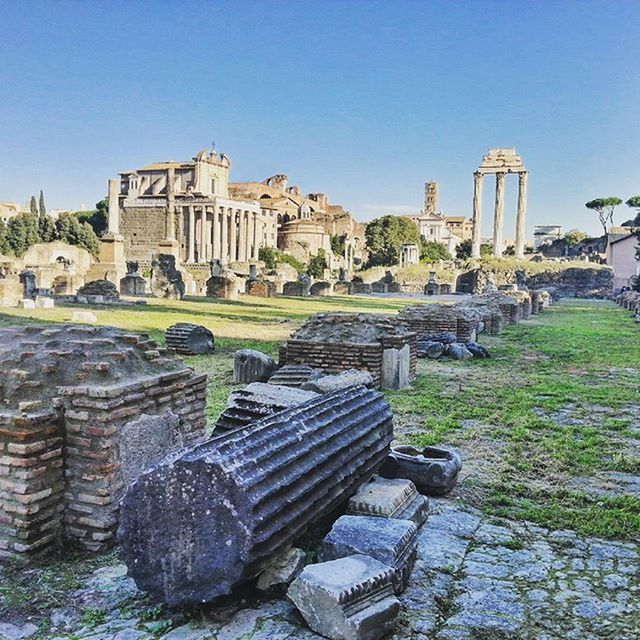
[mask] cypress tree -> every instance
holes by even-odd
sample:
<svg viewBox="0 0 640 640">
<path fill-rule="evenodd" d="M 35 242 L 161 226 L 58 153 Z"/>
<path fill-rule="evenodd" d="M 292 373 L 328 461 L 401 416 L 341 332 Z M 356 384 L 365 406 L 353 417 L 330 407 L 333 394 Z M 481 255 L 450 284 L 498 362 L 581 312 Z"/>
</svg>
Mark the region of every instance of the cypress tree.
<svg viewBox="0 0 640 640">
<path fill-rule="evenodd" d="M 32 214 L 37 215 L 38 215 L 38 210 L 35 196 L 32 196 L 30 202 L 30 210 Z"/>
<path fill-rule="evenodd" d="M 46 216 L 46 209 L 44 197 L 43 192 L 44 191 L 40 190 L 39 201 L 39 212 L 40 216 Z"/>
</svg>

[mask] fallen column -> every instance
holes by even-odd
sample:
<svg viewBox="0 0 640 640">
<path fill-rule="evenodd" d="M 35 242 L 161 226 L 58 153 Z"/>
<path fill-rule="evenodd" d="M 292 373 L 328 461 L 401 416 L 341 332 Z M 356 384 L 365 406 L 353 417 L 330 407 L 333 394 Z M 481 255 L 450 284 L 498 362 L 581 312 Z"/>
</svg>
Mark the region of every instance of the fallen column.
<svg viewBox="0 0 640 640">
<path fill-rule="evenodd" d="M 238 584 L 257 575 L 275 555 L 290 546 L 312 522 L 321 518 L 352 495 L 361 483 L 369 479 L 387 456 L 393 434 L 391 409 L 380 393 L 362 387 L 353 387 L 346 390 L 324 395 L 260 421 L 248 429 L 231 431 L 165 460 L 130 485 L 122 501 L 118 535 L 124 560 L 137 586 L 172 605 L 207 602 L 229 593 Z"/>
</svg>

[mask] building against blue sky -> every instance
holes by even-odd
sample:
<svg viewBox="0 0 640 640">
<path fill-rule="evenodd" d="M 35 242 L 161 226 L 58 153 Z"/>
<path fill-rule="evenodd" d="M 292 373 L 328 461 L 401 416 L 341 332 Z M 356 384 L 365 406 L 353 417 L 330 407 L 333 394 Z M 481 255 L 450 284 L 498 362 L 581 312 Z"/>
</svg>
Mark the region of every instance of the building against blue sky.
<svg viewBox="0 0 640 640">
<path fill-rule="evenodd" d="M 588 199 L 615 194 L 625 199 L 640 192 L 640 3 L 622 0 L 544 2 L 496 1 L 438 2 L 378 1 L 257 2 L 154 1 L 14 2 L 0 1 L 4 32 L 0 44 L 0 200 L 23 201 L 43 188 L 50 208 L 90 205 L 106 195 L 108 177 L 153 161 L 189 158 L 212 142 L 233 159 L 232 181 L 261 180 L 275 173 L 287 173 L 303 192 L 324 191 L 364 221 L 386 213 L 411 213 L 421 208 L 425 180 L 439 181 L 441 209 L 449 215 L 471 215 L 474 170 L 490 147 L 515 147 L 529 170 L 528 238 L 535 224 L 557 224 L 598 232 L 597 216 L 583 207 Z M 508 181 L 505 229 L 513 228 L 516 207 L 517 181 Z M 484 211 L 492 211 L 493 187 L 488 180 L 484 190 Z M 616 223 L 633 216 L 630 210 L 619 208 Z M 486 214 L 484 235 L 488 235 L 492 217 Z"/>
</svg>

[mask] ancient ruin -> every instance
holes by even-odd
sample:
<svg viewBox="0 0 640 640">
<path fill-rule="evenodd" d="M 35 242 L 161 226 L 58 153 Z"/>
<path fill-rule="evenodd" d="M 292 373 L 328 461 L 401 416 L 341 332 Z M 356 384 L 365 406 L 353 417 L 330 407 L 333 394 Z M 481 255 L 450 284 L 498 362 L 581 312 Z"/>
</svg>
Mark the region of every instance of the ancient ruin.
<svg viewBox="0 0 640 640">
<path fill-rule="evenodd" d="M 478 326 L 481 320 L 481 314 L 473 308 L 442 304 L 422 304 L 420 305 L 410 305 L 404 308 L 398 315 L 398 320 L 406 325 L 421 338 L 425 338 L 441 332 L 449 332 L 455 335 L 458 342 L 471 342 L 476 340 Z"/>
<path fill-rule="evenodd" d="M 496 187 L 493 236 L 493 252 L 495 257 L 501 257 L 504 250 L 503 234 L 504 226 L 504 195 L 506 174 L 517 173 L 519 180 L 518 205 L 516 225 L 515 250 L 515 256 L 521 260 L 524 256 L 524 245 L 527 199 L 527 186 L 528 172 L 514 149 L 490 149 L 483 159 L 478 169 L 474 174 L 473 221 L 472 257 L 479 258 L 482 232 L 482 189 L 484 176 L 488 174 L 496 174 Z"/>
<path fill-rule="evenodd" d="M 64 538 L 73 540 L 90 550 L 98 550 L 114 541 L 118 518 L 118 502 L 129 482 L 133 481 L 142 470 L 161 459 L 168 452 L 193 443 L 204 435 L 206 375 L 197 375 L 147 337 L 127 334 L 116 329 L 69 325 L 0 328 L 0 366 L 5 373 L 0 391 L 3 408 L 0 414 L 0 475 L 3 479 L 3 499 L 0 503 L 0 556 L 29 555 L 44 552 Z"/>
<path fill-rule="evenodd" d="M 234 586 L 257 575 L 273 557 L 291 545 L 307 527 L 340 504 L 374 473 L 388 453 L 392 435 L 391 409 L 380 394 L 361 386 L 315 398 L 253 424 L 251 430 L 237 429 L 193 447 L 183 454 L 166 459 L 130 485 L 122 501 L 118 536 L 125 562 L 138 587 L 172 605 L 208 602 L 231 591 Z"/>
<path fill-rule="evenodd" d="M 415 345 L 416 334 L 397 319 L 376 314 L 323 313 L 312 316 L 280 347 L 280 364 L 308 364 L 330 374 L 338 373 L 350 369 L 364 369 L 372 375 L 375 386 L 386 388 L 405 388 L 415 379 L 416 358 Z"/>
<path fill-rule="evenodd" d="M 214 342 L 214 337 L 211 331 L 203 326 L 190 323 L 177 323 L 168 328 L 165 333 L 165 340 L 168 347 L 181 354 L 190 355 L 200 355 L 214 352 L 215 347 Z"/>
</svg>

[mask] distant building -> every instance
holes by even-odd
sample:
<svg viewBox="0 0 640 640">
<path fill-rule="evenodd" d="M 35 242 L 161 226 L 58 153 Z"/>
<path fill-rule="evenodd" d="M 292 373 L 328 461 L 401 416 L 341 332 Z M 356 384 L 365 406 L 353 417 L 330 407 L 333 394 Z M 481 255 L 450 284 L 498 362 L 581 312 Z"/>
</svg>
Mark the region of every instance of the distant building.
<svg viewBox="0 0 640 640">
<path fill-rule="evenodd" d="M 533 232 L 534 238 L 534 249 L 539 249 L 542 245 L 549 244 L 563 236 L 563 227 L 560 225 L 536 225 Z"/>
<path fill-rule="evenodd" d="M 633 277 L 640 275 L 640 262 L 637 257 L 637 251 L 640 241 L 640 237 L 635 233 L 629 233 L 625 235 L 609 241 L 607 248 L 607 264 L 612 267 L 614 274 L 613 289 L 618 289 L 630 285 Z"/>
<path fill-rule="evenodd" d="M 472 239 L 473 231 L 473 221 L 470 219 L 463 216 L 446 216 L 445 219 L 446 226 L 457 236 L 464 240 L 468 240 Z"/>
<path fill-rule="evenodd" d="M 28 207 L 18 203 L 12 202 L 0 202 L 0 220 L 6 223 L 12 218 L 20 213 L 29 211 Z"/>
</svg>

